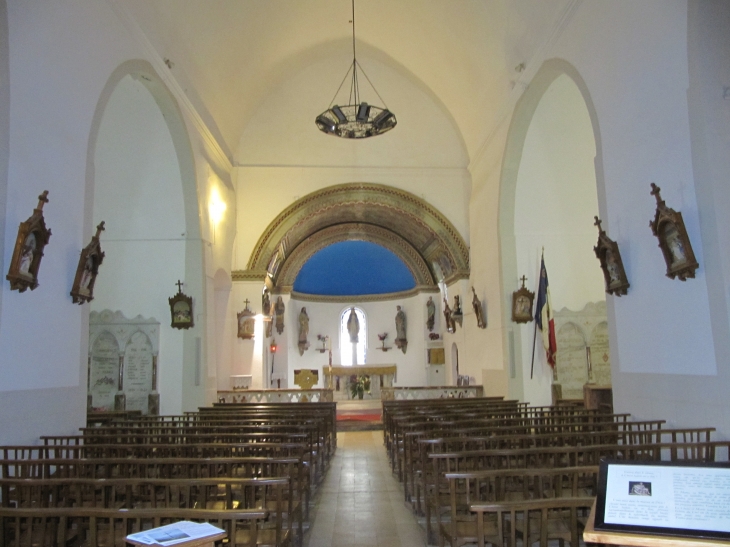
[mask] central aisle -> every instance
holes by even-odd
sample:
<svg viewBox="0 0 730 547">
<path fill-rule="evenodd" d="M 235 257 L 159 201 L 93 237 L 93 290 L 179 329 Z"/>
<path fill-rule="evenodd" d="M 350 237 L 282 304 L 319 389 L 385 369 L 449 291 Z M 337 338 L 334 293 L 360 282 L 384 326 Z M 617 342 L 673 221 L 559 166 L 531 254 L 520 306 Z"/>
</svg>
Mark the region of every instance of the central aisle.
<svg viewBox="0 0 730 547">
<path fill-rule="evenodd" d="M 353 546 L 374 547 L 424 547 L 425 535 L 404 500 L 403 490 L 397 480 L 392 476 L 383 442 L 383 431 L 363 431 L 359 432 L 339 432 L 337 451 L 327 475 L 316 495 L 312 516 L 313 525 L 305 537 L 305 547 Z"/>
</svg>

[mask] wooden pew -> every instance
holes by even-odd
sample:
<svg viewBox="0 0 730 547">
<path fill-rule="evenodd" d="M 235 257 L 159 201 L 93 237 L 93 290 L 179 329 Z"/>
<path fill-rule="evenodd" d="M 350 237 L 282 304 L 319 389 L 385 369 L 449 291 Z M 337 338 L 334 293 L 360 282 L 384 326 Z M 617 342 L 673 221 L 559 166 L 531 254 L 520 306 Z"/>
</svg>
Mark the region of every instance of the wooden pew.
<svg viewBox="0 0 730 547">
<path fill-rule="evenodd" d="M 74 507 L 80 508 L 139 509 L 145 508 L 231 510 L 253 509 L 269 511 L 266 521 L 261 523 L 258 531 L 259 541 L 267 538 L 277 546 L 290 543 L 293 532 L 295 512 L 293 501 L 288 495 L 290 478 L 269 478 L 237 479 L 216 477 L 207 479 L 141 479 L 137 478 L 115 479 L 0 479 L 0 487 L 2 494 L 2 507 L 14 507 L 20 509 Z M 298 541 L 302 545 L 303 531 L 301 520 L 298 524 Z"/>
<path fill-rule="evenodd" d="M 448 453 L 433 453 L 428 455 L 431 465 L 431 472 L 421 474 L 421 491 L 424 498 L 423 506 L 426 519 L 426 526 L 428 537 L 432 537 L 432 517 L 443 509 L 442 501 L 448 490 L 447 473 L 465 472 L 517 468 L 545 468 L 574 467 L 598 464 L 601 458 L 625 460 L 637 460 L 660 461 L 663 454 L 680 454 L 697 456 L 697 461 L 716 461 L 717 449 L 721 448 L 727 451 L 730 446 L 730 441 L 713 441 L 704 443 L 695 443 L 694 449 L 685 443 L 661 443 L 642 445 L 600 445 L 547 447 L 519 449 L 471 451 Z"/>
<path fill-rule="evenodd" d="M 526 501 L 536 499 L 576 497 L 593 499 L 596 494 L 598 470 L 598 466 L 587 466 L 556 469 L 509 469 L 464 473 L 450 473 L 446 475 L 449 485 L 447 512 L 437 512 L 438 522 L 439 544 L 443 545 L 445 539 L 452 546 L 477 541 L 477 516 L 470 510 L 473 505 L 489 503 Z"/>
<path fill-rule="evenodd" d="M 92 547 L 122 547 L 126 545 L 124 538 L 129 534 L 184 520 L 210 523 L 227 531 L 230 547 L 254 547 L 268 544 L 260 542 L 259 532 L 260 524 L 268 515 L 268 511 L 259 509 L 237 510 L 170 509 L 141 509 L 65 508 L 46 508 L 20 509 L 0 507 L 0 547 L 22 547 L 77 544 Z"/>
<path fill-rule="evenodd" d="M 570 497 L 512 502 L 502 502 L 472 505 L 470 509 L 476 513 L 476 532 L 474 538 L 480 547 L 484 547 L 486 543 L 502 547 L 518 547 L 518 539 L 522 545 L 532 545 L 539 542 L 540 547 L 548 547 L 549 540 L 559 540 L 561 546 L 568 541 L 572 547 L 578 547 L 582 528 L 579 522 L 586 518 L 595 499 L 588 497 Z"/>
</svg>

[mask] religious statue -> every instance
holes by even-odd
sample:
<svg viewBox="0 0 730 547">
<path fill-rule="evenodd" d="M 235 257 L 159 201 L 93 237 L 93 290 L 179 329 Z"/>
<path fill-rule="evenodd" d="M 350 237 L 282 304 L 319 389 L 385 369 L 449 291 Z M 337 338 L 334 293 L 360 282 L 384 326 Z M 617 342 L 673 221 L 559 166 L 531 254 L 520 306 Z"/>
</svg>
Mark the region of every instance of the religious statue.
<svg viewBox="0 0 730 547">
<path fill-rule="evenodd" d="M 477 324 L 479 328 L 485 329 L 487 327 L 481 302 L 478 298 L 475 291 L 474 287 L 472 285 L 472 289 L 473 295 L 472 304 L 474 309 L 477 320 Z"/>
<path fill-rule="evenodd" d="M 395 345 L 402 350 L 405 355 L 407 349 L 406 322 L 406 316 L 401 306 L 397 306 L 397 313 L 395 318 L 396 330 Z"/>
<path fill-rule="evenodd" d="M 36 249 L 36 238 L 34 234 L 30 233 L 25 240 L 19 266 L 19 273 L 26 276 L 32 276 L 30 270 Z"/>
<path fill-rule="evenodd" d="M 265 328 L 265 337 L 268 338 L 272 336 L 273 332 L 273 325 L 272 308 L 270 300 L 270 296 L 268 288 L 264 288 L 262 298 L 262 315 L 264 316 Z"/>
<path fill-rule="evenodd" d="M 309 326 L 309 319 L 308 315 L 306 311 L 306 307 L 302 307 L 299 316 L 298 320 L 299 324 L 298 345 L 300 356 L 302 356 L 305 350 L 308 349 L 309 345 L 307 338 L 308 338 Z"/>
<path fill-rule="evenodd" d="M 436 309 L 432 297 L 429 296 L 429 298 L 426 304 L 427 310 L 427 320 L 426 324 L 429 331 L 433 331 L 434 326 L 435 322 L 435 315 Z"/>
<path fill-rule="evenodd" d="M 455 322 L 452 318 L 452 311 L 450 307 L 446 298 L 444 298 L 444 307 L 443 314 L 444 314 L 447 331 L 451 333 L 455 332 Z"/>
<path fill-rule="evenodd" d="M 281 296 L 279 296 L 274 306 L 275 317 L 276 327 L 277 332 L 281 335 L 284 329 L 284 322 L 285 306 L 283 300 Z"/>
<path fill-rule="evenodd" d="M 356 344 L 359 342 L 359 321 L 354 307 L 352 307 L 348 319 L 347 324 L 347 328 L 349 335 L 351 343 Z"/>
<path fill-rule="evenodd" d="M 451 317 L 454 333 L 456 329 L 455 324 L 457 321 L 461 327 L 462 326 L 463 316 L 460 299 L 460 295 L 454 295 L 454 308 L 451 313 Z"/>
</svg>

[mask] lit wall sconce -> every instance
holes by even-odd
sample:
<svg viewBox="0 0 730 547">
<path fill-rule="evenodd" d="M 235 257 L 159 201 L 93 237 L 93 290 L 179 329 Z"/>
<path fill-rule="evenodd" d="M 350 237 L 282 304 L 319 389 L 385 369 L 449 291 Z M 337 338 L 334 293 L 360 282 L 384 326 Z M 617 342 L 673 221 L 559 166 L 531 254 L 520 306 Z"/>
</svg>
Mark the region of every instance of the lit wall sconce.
<svg viewBox="0 0 730 547">
<path fill-rule="evenodd" d="M 218 190 L 214 188 L 211 192 L 209 203 L 209 214 L 211 219 L 215 225 L 219 224 L 222 219 L 227 207 L 226 203 L 222 199 Z"/>
<path fill-rule="evenodd" d="M 272 339 L 269 348 L 271 356 L 271 362 L 270 383 L 270 387 L 273 387 L 274 377 L 274 369 L 275 371 L 274 364 L 275 354 L 278 348 L 275 339 Z M 280 387 L 280 379 L 278 382 L 278 387 Z"/>
</svg>

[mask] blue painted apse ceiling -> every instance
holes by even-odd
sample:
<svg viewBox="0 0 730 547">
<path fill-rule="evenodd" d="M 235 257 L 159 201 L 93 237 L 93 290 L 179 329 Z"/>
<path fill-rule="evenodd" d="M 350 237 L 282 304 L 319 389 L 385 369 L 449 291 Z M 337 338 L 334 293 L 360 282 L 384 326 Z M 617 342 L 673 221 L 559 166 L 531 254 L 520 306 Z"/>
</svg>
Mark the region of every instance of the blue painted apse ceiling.
<svg viewBox="0 0 730 547">
<path fill-rule="evenodd" d="M 344 241 L 327 246 L 314 254 L 303 266 L 296 277 L 293 288 L 297 292 L 308 294 L 336 296 L 368 295 L 389 293 L 409 290 L 415 287 L 414 277 L 403 261 L 393 252 L 379 245 L 363 241 Z"/>
</svg>

